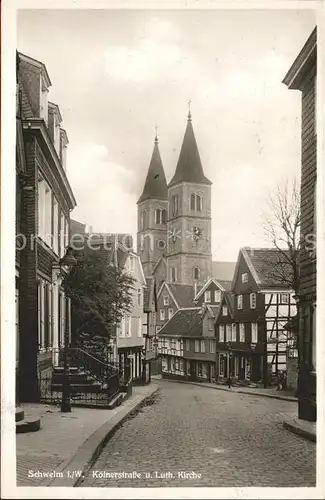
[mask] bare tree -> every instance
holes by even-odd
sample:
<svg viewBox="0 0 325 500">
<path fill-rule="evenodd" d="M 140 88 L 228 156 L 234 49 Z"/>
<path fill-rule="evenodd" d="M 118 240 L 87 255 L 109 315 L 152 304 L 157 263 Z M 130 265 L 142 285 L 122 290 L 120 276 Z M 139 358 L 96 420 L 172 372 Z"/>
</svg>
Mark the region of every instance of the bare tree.
<svg viewBox="0 0 325 500">
<path fill-rule="evenodd" d="M 285 286 L 292 290 L 297 297 L 299 293 L 299 273 L 300 233 L 300 224 L 301 220 L 300 209 L 300 191 L 298 183 L 295 179 L 290 186 L 287 181 L 283 186 L 278 186 L 275 192 L 269 198 L 269 213 L 263 217 L 263 227 L 265 235 L 272 244 L 275 250 L 269 258 L 265 265 L 269 279 L 274 283 Z M 296 304 L 296 316 L 290 320 L 286 327 L 287 333 L 287 339 L 294 341 L 293 347 L 298 347 L 299 343 L 298 340 L 299 330 L 298 326 L 299 310 L 299 302 L 297 299 Z"/>
<path fill-rule="evenodd" d="M 298 295 L 299 289 L 299 263 L 300 241 L 300 224 L 301 220 L 300 209 L 300 192 L 298 184 L 295 179 L 290 187 L 287 181 L 283 186 L 278 186 L 274 194 L 269 197 L 269 213 L 264 215 L 263 228 L 266 236 L 277 251 L 277 257 L 274 263 L 269 269 L 270 277 L 279 284 L 283 284 L 293 289 L 295 295 Z"/>
</svg>

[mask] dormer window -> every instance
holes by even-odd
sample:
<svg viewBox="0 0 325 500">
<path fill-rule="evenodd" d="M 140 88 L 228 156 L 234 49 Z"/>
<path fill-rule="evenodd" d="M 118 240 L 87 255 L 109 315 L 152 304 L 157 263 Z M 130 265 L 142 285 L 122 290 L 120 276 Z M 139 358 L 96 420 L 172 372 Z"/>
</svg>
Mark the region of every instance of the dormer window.
<svg viewBox="0 0 325 500">
<path fill-rule="evenodd" d="M 206 303 L 210 303 L 211 301 L 211 292 L 210 290 L 206 290 L 204 294 L 204 300 Z"/>
<path fill-rule="evenodd" d="M 219 290 L 215 290 L 214 295 L 214 302 L 216 303 L 220 303 L 221 299 L 221 291 Z"/>
<path fill-rule="evenodd" d="M 48 122 L 48 88 L 47 88 L 43 77 L 41 75 L 40 78 L 40 118 L 44 120 L 47 126 Z"/>
<path fill-rule="evenodd" d="M 155 210 L 155 223 L 158 224 L 166 224 L 167 220 L 166 211 L 165 209 L 161 209 L 159 208 Z"/>
<path fill-rule="evenodd" d="M 201 195 L 194 193 L 191 194 L 190 203 L 190 207 L 191 211 L 196 211 L 201 212 L 202 210 L 203 203 L 203 199 Z"/>
</svg>

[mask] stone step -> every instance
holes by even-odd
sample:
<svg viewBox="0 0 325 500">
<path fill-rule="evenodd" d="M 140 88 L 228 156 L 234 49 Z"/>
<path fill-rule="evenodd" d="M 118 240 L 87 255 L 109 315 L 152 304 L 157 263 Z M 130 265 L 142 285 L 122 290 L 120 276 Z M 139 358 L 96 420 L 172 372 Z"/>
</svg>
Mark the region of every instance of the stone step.
<svg viewBox="0 0 325 500">
<path fill-rule="evenodd" d="M 53 373 L 64 373 L 64 367 L 62 366 L 57 366 L 53 367 Z M 76 373 L 81 370 L 80 369 L 80 368 L 76 366 L 70 366 L 69 368 L 69 372 L 72 373 Z"/>
<path fill-rule="evenodd" d="M 40 430 L 41 426 L 40 422 L 40 418 L 36 417 L 29 417 L 28 419 L 20 421 L 16 423 L 16 433 L 22 433 L 35 432 L 39 430 Z"/>
<path fill-rule="evenodd" d="M 79 384 L 77 383 L 69 384 L 69 388 L 71 393 L 97 393 L 101 391 L 102 387 L 103 386 L 99 383 L 93 382 L 90 384 Z M 53 392 L 54 391 L 62 392 L 63 384 L 59 383 L 55 383 L 57 384 L 51 384 L 51 388 Z"/>
<path fill-rule="evenodd" d="M 95 381 L 93 379 L 88 377 L 90 376 L 83 372 L 81 373 L 70 374 L 69 377 L 70 384 L 91 384 Z M 65 376 L 64 373 L 54 373 L 52 377 L 52 384 L 62 384 Z"/>
<path fill-rule="evenodd" d="M 25 413 L 23 409 L 19 408 L 16 408 L 15 413 L 15 420 L 16 422 L 20 422 L 20 421 L 24 420 Z"/>
</svg>

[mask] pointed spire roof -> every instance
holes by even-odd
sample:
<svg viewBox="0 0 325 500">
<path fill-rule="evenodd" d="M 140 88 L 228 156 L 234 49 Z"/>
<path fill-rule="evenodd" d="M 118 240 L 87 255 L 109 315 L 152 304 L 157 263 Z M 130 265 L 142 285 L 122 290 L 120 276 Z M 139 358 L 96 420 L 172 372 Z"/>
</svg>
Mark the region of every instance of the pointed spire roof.
<svg viewBox="0 0 325 500">
<path fill-rule="evenodd" d="M 192 124 L 191 112 L 189 110 L 188 117 L 188 121 L 179 157 L 175 173 L 169 184 L 169 187 L 183 181 L 196 183 L 213 184 L 204 174 L 196 141 Z"/>
<path fill-rule="evenodd" d="M 157 132 L 156 134 L 153 151 L 147 175 L 143 191 L 137 203 L 141 203 L 143 201 L 147 199 L 158 199 L 167 200 L 168 196 L 167 185 L 165 174 L 163 167 L 158 145 Z"/>
</svg>

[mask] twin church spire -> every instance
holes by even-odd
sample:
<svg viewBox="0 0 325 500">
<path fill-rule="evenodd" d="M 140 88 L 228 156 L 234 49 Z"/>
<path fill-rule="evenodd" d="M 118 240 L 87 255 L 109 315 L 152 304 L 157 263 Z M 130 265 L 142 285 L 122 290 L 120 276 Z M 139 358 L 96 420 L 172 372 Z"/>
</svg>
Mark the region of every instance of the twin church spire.
<svg viewBox="0 0 325 500">
<path fill-rule="evenodd" d="M 175 172 L 168 186 L 159 150 L 158 143 L 157 126 L 154 143 L 154 147 L 144 187 L 143 191 L 138 201 L 138 203 L 148 199 L 156 199 L 167 200 L 168 196 L 168 188 L 181 182 L 189 182 L 207 184 L 211 184 L 211 182 L 204 174 L 192 123 L 192 118 L 190 109 L 189 107 L 188 120 Z"/>
</svg>

